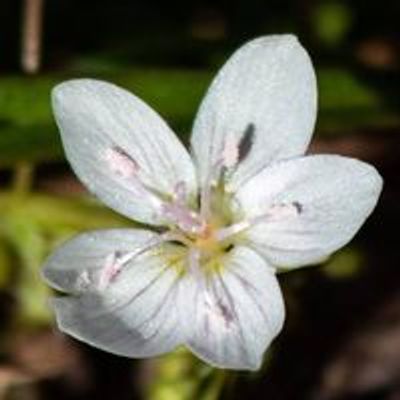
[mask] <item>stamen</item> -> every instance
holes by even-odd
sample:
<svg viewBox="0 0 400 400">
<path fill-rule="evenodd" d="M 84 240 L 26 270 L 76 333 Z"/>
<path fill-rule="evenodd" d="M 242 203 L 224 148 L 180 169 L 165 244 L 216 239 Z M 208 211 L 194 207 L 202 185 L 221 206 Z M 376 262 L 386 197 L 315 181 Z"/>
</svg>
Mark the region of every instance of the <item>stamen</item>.
<svg viewBox="0 0 400 400">
<path fill-rule="evenodd" d="M 215 237 L 218 242 L 222 242 L 228 238 L 233 236 L 249 228 L 252 224 L 252 220 L 251 219 L 249 220 L 245 220 L 240 222 L 221 229 L 215 232 Z"/>
<path fill-rule="evenodd" d="M 98 289 L 103 290 L 107 288 L 110 283 L 114 280 L 121 270 L 123 265 L 119 259 L 118 261 L 118 256 L 117 252 L 115 252 L 109 255 L 108 255 L 105 261 L 105 264 L 102 270 L 99 278 Z"/>
<path fill-rule="evenodd" d="M 246 128 L 238 146 L 239 150 L 239 162 L 242 162 L 249 154 L 253 146 L 255 134 L 255 124 L 253 123 L 249 123 Z"/>
<path fill-rule="evenodd" d="M 115 147 L 107 149 L 104 157 L 112 171 L 117 174 L 124 178 L 131 178 L 136 174 L 139 169 L 137 162 L 122 149 L 116 146 Z"/>
<path fill-rule="evenodd" d="M 239 163 L 245 159 L 250 152 L 254 142 L 255 131 L 255 127 L 254 123 L 249 123 L 239 141 L 235 135 L 229 134 L 225 137 L 220 157 L 210 169 L 201 191 L 200 214 L 203 219 L 208 219 L 210 215 L 212 188 L 218 185 L 221 178 L 226 179 L 228 174 L 232 174 Z"/>
<path fill-rule="evenodd" d="M 303 205 L 300 203 L 296 201 L 291 204 L 296 208 L 298 214 L 301 214 L 303 211 Z"/>
<path fill-rule="evenodd" d="M 302 208 L 301 204 L 297 202 L 292 202 L 294 203 L 286 204 L 281 204 L 273 205 L 264 216 L 274 220 L 279 220 L 284 218 L 296 216 L 301 213 L 302 209 Z"/>
<path fill-rule="evenodd" d="M 185 182 L 178 182 L 175 187 L 174 192 L 174 202 L 164 202 L 161 207 L 162 216 L 169 222 L 174 223 L 181 231 L 191 234 L 198 234 L 202 233 L 206 226 L 204 220 L 194 211 L 187 207 L 186 202 L 187 192 Z"/>
<path fill-rule="evenodd" d="M 104 158 L 111 170 L 116 174 L 126 180 L 128 180 L 132 190 L 136 191 L 136 196 L 143 197 L 143 200 L 151 204 L 154 209 L 160 209 L 162 202 L 159 195 L 156 191 L 148 187 L 143 183 L 138 175 L 140 168 L 137 162 L 121 148 L 117 146 L 107 149 L 105 153 Z"/>
<path fill-rule="evenodd" d="M 225 142 L 222 153 L 222 163 L 225 167 L 229 168 L 233 168 L 237 163 L 239 159 L 239 148 L 237 140 L 233 137 L 232 136 L 228 136 L 225 141 Z"/>
<path fill-rule="evenodd" d="M 278 221 L 282 219 L 296 216 L 302 213 L 304 207 L 298 202 L 293 202 L 289 204 L 279 204 L 271 206 L 269 210 L 264 214 L 242 221 L 221 229 L 215 232 L 215 237 L 218 242 L 221 242 L 233 236 L 238 234 L 259 223 Z"/>
<path fill-rule="evenodd" d="M 213 187 L 217 186 L 218 182 L 218 177 L 220 174 L 221 168 L 223 164 L 223 159 L 219 159 L 210 170 L 201 190 L 200 201 L 200 215 L 204 220 L 208 220 L 210 216 L 211 210 L 211 193 Z"/>
<path fill-rule="evenodd" d="M 141 247 L 124 254 L 118 251 L 114 252 L 106 257 L 103 269 L 101 271 L 97 286 L 98 290 L 103 290 L 107 288 L 121 272 L 126 264 L 132 261 L 137 257 L 147 251 L 166 242 L 174 241 L 178 241 L 188 245 L 190 244 L 184 236 L 173 232 L 168 232 L 157 237 L 153 238 Z"/>
<path fill-rule="evenodd" d="M 187 197 L 187 190 L 185 182 L 180 181 L 175 185 L 174 192 L 175 201 L 177 204 L 184 205 L 186 201 Z"/>
<path fill-rule="evenodd" d="M 162 213 L 165 218 L 176 224 L 178 228 L 187 233 L 192 234 L 199 234 L 203 232 L 206 227 L 206 224 L 202 218 L 195 212 L 189 209 L 184 206 L 177 203 L 164 203 L 162 206 Z"/>
</svg>

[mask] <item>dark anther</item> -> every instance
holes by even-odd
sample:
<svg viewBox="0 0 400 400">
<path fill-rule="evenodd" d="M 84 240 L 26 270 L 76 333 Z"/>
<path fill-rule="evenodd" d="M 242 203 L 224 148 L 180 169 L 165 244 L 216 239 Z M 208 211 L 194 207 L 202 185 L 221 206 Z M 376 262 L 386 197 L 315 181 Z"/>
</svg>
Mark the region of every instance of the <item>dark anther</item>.
<svg viewBox="0 0 400 400">
<path fill-rule="evenodd" d="M 253 123 L 249 123 L 247 126 L 239 143 L 239 162 L 243 161 L 248 155 L 249 154 L 251 149 L 254 142 L 255 130 L 255 126 Z"/>
<path fill-rule="evenodd" d="M 181 242 L 176 240 L 172 240 L 167 243 L 172 244 L 176 246 L 183 247 L 187 247 Z"/>
<path fill-rule="evenodd" d="M 234 245 L 232 244 L 230 244 L 224 249 L 226 253 L 229 253 L 234 247 Z"/>
<path fill-rule="evenodd" d="M 130 161 L 135 165 L 137 164 L 135 160 L 127 153 L 120 147 L 118 146 L 113 146 L 112 149 L 114 151 L 124 158 L 129 160 Z"/>
<path fill-rule="evenodd" d="M 123 256 L 123 252 L 119 250 L 118 250 L 116 251 L 115 251 L 114 255 L 116 259 L 118 259 L 122 257 Z"/>
<path fill-rule="evenodd" d="M 226 305 L 225 305 L 220 301 L 218 301 L 217 305 L 225 322 L 225 326 L 226 324 L 227 328 L 234 319 L 234 317 L 232 313 Z"/>
<path fill-rule="evenodd" d="M 296 201 L 291 204 L 295 207 L 298 214 L 301 214 L 303 210 L 303 208 L 302 204 Z"/>
</svg>

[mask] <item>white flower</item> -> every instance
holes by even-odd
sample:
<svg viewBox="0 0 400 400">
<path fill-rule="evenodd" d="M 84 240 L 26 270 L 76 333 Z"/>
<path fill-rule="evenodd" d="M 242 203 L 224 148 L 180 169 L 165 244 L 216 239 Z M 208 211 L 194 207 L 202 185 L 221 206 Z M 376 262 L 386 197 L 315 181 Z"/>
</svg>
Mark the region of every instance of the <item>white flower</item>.
<svg viewBox="0 0 400 400">
<path fill-rule="evenodd" d="M 264 352 L 281 329 L 284 319 L 284 305 L 275 271 L 316 263 L 347 243 L 351 239 L 374 208 L 382 186 L 382 179 L 372 166 L 353 159 L 330 155 L 303 156 L 311 137 L 316 116 L 317 96 L 315 75 L 308 55 L 293 35 L 260 37 L 240 48 L 219 72 L 202 103 L 193 128 L 191 157 L 164 121 L 149 107 L 133 95 L 109 83 L 86 79 L 69 81 L 56 87 L 53 92 L 53 106 L 66 154 L 75 172 L 88 188 L 106 204 L 123 215 L 148 225 L 148 229 L 116 229 L 84 233 L 66 243 L 49 258 L 42 274 L 51 286 L 69 295 L 53 299 L 59 328 L 78 339 L 116 354 L 133 357 L 147 357 L 163 354 L 182 344 L 202 359 L 217 367 L 236 369 L 258 369 Z"/>
</svg>

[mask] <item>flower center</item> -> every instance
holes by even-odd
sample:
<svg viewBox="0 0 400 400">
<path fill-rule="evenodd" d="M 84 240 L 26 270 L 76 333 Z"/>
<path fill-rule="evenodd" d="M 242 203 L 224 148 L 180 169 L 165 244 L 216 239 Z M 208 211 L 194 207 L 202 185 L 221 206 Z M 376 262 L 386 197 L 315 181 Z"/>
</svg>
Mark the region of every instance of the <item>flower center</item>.
<svg viewBox="0 0 400 400">
<path fill-rule="evenodd" d="M 222 243 L 218 239 L 217 234 L 216 236 L 217 231 L 216 227 L 210 224 L 208 224 L 201 235 L 196 236 L 193 242 L 193 246 L 200 251 L 203 255 L 207 255 L 209 256 L 213 254 L 220 253 L 224 251 L 224 247 Z"/>
<path fill-rule="evenodd" d="M 215 182 L 203 190 L 199 200 L 199 210 L 196 211 L 187 205 L 194 202 L 188 201 L 187 196 L 181 196 L 185 192 L 179 183 L 180 196 L 176 196 L 174 201 L 163 206 L 163 214 L 168 219 L 170 228 L 169 232 L 174 233 L 176 241 L 181 243 L 187 248 L 185 265 L 186 264 L 190 272 L 200 275 L 218 270 L 223 266 L 222 258 L 235 243 L 236 239 L 235 235 L 219 235 L 231 226 L 233 222 L 230 199 L 230 195 L 224 191 L 224 184 L 216 184 Z"/>
<path fill-rule="evenodd" d="M 223 150 L 223 156 L 216 164 L 203 184 L 197 205 L 192 195 L 188 192 L 184 182 L 177 183 L 171 198 L 146 185 L 138 176 L 139 166 L 128 154 L 118 147 L 114 147 L 107 152 L 104 157 L 112 170 L 119 176 L 130 180 L 138 194 L 142 196 L 146 201 L 151 202 L 161 215 L 169 229 L 134 251 L 126 252 L 117 251 L 108 255 L 104 261 L 104 265 L 99 277 L 98 289 L 103 290 L 110 284 L 131 261 L 146 252 L 156 250 L 160 256 L 165 254 L 166 265 L 178 267 L 182 273 L 189 272 L 195 274 L 202 282 L 205 275 L 220 271 L 225 264 L 224 258 L 231 248 L 244 238 L 245 231 L 256 224 L 279 220 L 285 218 L 294 218 L 304 212 L 304 205 L 297 201 L 287 201 L 274 203 L 267 207 L 265 212 L 256 216 L 240 218 L 233 210 L 233 195 L 226 188 L 226 181 L 235 165 L 248 153 L 244 144 L 241 151 L 235 144 L 228 141 Z M 254 127 L 250 125 L 246 137 L 254 133 Z M 87 278 L 85 274 L 81 278 L 82 285 L 86 285 Z M 169 242 L 169 247 L 164 253 L 165 247 Z"/>
</svg>

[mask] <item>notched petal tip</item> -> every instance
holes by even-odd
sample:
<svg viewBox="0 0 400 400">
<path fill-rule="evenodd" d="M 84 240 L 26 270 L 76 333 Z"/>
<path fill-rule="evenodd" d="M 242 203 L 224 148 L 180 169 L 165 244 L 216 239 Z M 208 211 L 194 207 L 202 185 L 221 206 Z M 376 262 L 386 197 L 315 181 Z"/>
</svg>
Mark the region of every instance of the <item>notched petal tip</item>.
<svg viewBox="0 0 400 400">
<path fill-rule="evenodd" d="M 262 364 L 264 353 L 282 328 L 285 313 L 282 295 L 274 272 L 257 253 L 248 248 L 236 246 L 224 261 L 224 269 L 212 276 L 206 281 L 188 277 L 187 286 L 183 294 L 184 303 L 181 307 L 182 314 L 182 323 L 186 338 L 185 342 L 187 347 L 200 358 L 215 367 L 236 370 L 258 370 Z"/>
<path fill-rule="evenodd" d="M 92 339 L 88 339 L 80 330 L 79 326 L 81 318 L 77 314 L 76 306 L 77 300 L 72 297 L 54 297 L 49 300 L 49 304 L 55 315 L 56 324 L 59 330 L 65 334 L 79 341 L 100 349 L 104 351 L 107 351 L 120 356 L 128 356 L 123 352 L 110 348 L 110 344 L 98 342 Z M 83 325 L 83 332 L 88 328 Z M 108 329 L 104 325 L 103 330 Z M 85 320 L 84 316 L 82 320 Z M 90 319 L 86 320 L 90 321 Z"/>
<path fill-rule="evenodd" d="M 235 143 L 239 143 L 242 135 L 250 125 L 255 127 L 255 133 L 247 144 L 255 142 L 248 151 L 244 151 L 245 157 L 239 157 L 241 162 L 235 164 L 236 170 L 228 177 L 232 190 L 236 190 L 261 169 L 275 161 L 294 157 L 304 154 L 309 144 L 316 120 L 317 100 L 317 86 L 315 72 L 309 55 L 295 35 L 288 34 L 259 37 L 246 43 L 235 52 L 217 74 L 199 108 L 198 114 L 194 122 L 191 143 L 192 150 L 199 169 L 200 183 L 205 182 L 220 158 L 228 136 L 233 138 Z"/>
</svg>

